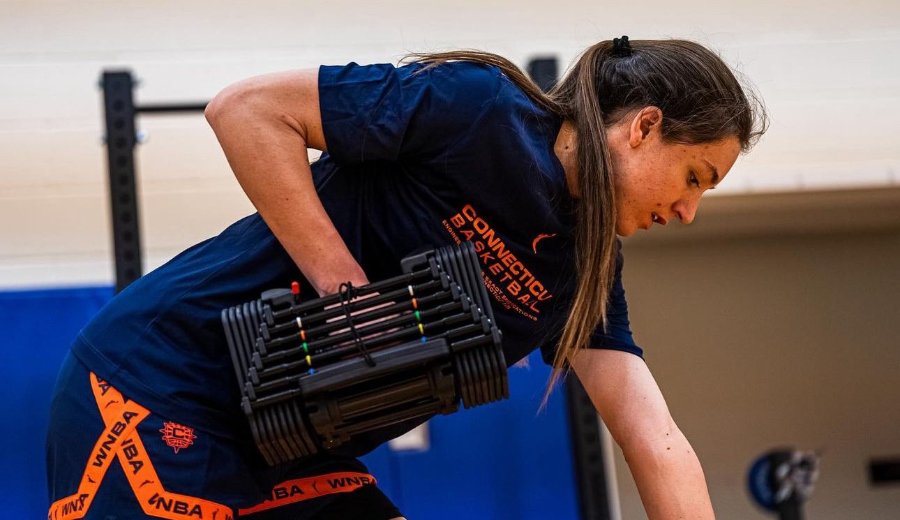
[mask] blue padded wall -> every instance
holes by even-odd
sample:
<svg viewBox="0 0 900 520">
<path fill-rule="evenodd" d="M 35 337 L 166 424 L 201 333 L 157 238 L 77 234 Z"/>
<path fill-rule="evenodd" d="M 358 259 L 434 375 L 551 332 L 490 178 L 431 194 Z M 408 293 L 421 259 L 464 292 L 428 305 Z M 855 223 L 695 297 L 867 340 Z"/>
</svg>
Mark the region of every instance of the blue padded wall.
<svg viewBox="0 0 900 520">
<path fill-rule="evenodd" d="M 0 472 L 0 510 L 5 518 L 46 518 L 48 503 L 46 487 L 44 447 L 48 422 L 48 410 L 52 391 L 58 370 L 71 342 L 83 326 L 114 293 L 110 287 L 12 292 L 0 292 L 0 336 L 5 341 L 0 353 L 0 366 L 4 367 L 6 375 L 6 387 L 0 405 L 0 429 L 3 433 L 2 468 Z"/>
<path fill-rule="evenodd" d="M 558 389 L 552 396 L 547 408 L 538 416 L 537 411 L 550 370 L 535 351 L 529 358 L 529 368 L 510 368 L 510 399 L 447 416 L 439 416 L 430 421 L 430 450 L 421 453 L 392 451 L 385 445 L 364 458 L 386 493 L 393 499 L 408 518 L 436 520 L 465 518 L 516 519 L 574 519 L 579 516 L 569 435 L 565 414 L 564 391 Z"/>
<path fill-rule="evenodd" d="M 423 452 L 394 452 L 385 445 L 364 458 L 382 487 L 411 519 L 490 518 L 498 520 L 513 519 L 577 518 L 577 508 L 569 440 L 562 391 L 555 392 L 546 411 L 536 415 L 548 369 L 536 353 L 530 357 L 530 367 L 510 369 L 511 398 L 503 402 L 433 419 L 430 423 L 430 450 Z M 0 476 L 0 510 L 5 518 L 45 518 L 47 509 L 44 452 L 48 408 L 57 371 L 75 334 L 114 293 L 111 287 L 0 292 L 0 335 L 5 340 L 0 359 L 7 375 L 0 417 L 4 443 Z"/>
</svg>

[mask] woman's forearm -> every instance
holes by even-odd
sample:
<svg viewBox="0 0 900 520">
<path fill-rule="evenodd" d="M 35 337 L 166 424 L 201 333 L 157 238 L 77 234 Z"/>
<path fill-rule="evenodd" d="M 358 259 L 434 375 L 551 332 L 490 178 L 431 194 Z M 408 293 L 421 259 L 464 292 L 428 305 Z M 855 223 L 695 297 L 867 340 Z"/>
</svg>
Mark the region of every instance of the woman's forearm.
<svg viewBox="0 0 900 520">
<path fill-rule="evenodd" d="M 281 244 L 320 295 L 336 292 L 340 283 L 347 280 L 359 285 L 367 281 L 364 273 L 349 251 L 322 205 L 315 190 L 307 154 L 307 143 L 321 140 L 321 122 L 313 120 L 319 115 L 315 79 L 295 72 L 296 76 L 278 75 L 249 80 L 228 88 L 216 97 L 207 108 L 206 115 L 241 186 Z M 300 110 L 291 110 L 292 106 L 304 106 L 312 103 L 316 105 L 311 114 Z M 304 87 L 313 91 L 304 98 Z"/>
<path fill-rule="evenodd" d="M 698 459 L 689 442 L 679 429 L 674 428 L 655 437 L 648 436 L 643 440 L 622 445 L 623 452 L 633 476 L 649 519 L 653 520 L 698 519 L 715 519 L 704 475 Z"/>
<path fill-rule="evenodd" d="M 632 472 L 648 516 L 651 520 L 696 519 L 711 520 L 714 516 L 704 476 L 696 454 L 672 418 L 661 391 L 643 359 L 628 353 L 613 350 L 589 349 L 581 352 L 573 359 L 572 366 L 613 437 L 620 446 Z"/>
</svg>

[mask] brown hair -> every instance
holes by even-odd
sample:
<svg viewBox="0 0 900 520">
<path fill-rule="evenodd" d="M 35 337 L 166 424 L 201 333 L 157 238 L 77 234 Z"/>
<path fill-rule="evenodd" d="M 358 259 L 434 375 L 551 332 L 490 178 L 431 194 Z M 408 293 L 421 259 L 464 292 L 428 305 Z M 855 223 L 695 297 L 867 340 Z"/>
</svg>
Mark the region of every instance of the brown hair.
<svg viewBox="0 0 900 520">
<path fill-rule="evenodd" d="M 553 364 L 554 370 L 544 397 L 545 404 L 552 388 L 579 348 L 586 346 L 594 330 L 605 321 L 609 293 L 614 281 L 616 246 L 614 186 L 605 129 L 633 110 L 649 106 L 656 106 L 663 112 L 662 135 L 665 140 L 684 144 L 710 143 L 734 136 L 739 140 L 743 151 L 747 151 L 766 130 L 767 122 L 764 107 L 748 88 L 747 94 L 728 66 L 714 53 L 697 43 L 681 40 L 631 40 L 629 51 L 614 51 L 613 41 L 606 40 L 587 48 L 562 79 L 546 94 L 519 68 L 501 56 L 479 51 L 457 51 L 433 54 L 413 54 L 412 58 L 429 66 L 456 60 L 477 62 L 496 66 L 540 107 L 572 122 L 577 130 L 577 162 L 580 198 L 577 208 L 575 239 L 578 278 L 572 305 L 561 334 Z"/>
</svg>

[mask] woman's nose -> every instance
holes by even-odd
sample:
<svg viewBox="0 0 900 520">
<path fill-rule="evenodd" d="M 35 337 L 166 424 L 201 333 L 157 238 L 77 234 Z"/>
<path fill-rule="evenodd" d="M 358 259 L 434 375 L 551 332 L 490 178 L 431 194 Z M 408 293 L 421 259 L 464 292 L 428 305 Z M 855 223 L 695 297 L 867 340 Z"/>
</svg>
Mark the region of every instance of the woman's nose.
<svg viewBox="0 0 900 520">
<path fill-rule="evenodd" d="M 692 197 L 679 200 L 673 207 L 673 210 L 683 224 L 689 224 L 693 222 L 699 205 L 700 197 Z"/>
</svg>

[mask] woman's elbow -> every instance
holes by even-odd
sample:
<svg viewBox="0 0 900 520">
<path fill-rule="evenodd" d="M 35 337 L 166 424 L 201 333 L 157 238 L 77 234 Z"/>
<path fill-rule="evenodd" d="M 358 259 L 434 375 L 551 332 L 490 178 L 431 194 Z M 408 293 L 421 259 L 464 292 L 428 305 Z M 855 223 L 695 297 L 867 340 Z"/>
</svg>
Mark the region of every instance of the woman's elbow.
<svg viewBox="0 0 900 520">
<path fill-rule="evenodd" d="M 204 115 L 208 123 L 214 128 L 218 125 L 226 114 L 233 111 L 238 104 L 237 98 L 241 95 L 235 91 L 235 87 L 231 86 L 218 93 L 207 105 L 204 111 Z"/>
<path fill-rule="evenodd" d="M 252 107 L 256 104 L 259 97 L 259 89 L 255 87 L 253 82 L 245 80 L 228 86 L 218 93 L 207 105 L 204 112 L 205 117 L 209 124 L 215 129 L 231 116 L 238 115 L 243 118 L 247 117 L 248 112 L 252 112 Z"/>
<path fill-rule="evenodd" d="M 224 103 L 223 96 L 223 92 L 220 92 L 207 104 L 204 110 L 204 115 L 207 121 L 210 125 L 214 125 L 222 110 L 222 106 Z"/>
</svg>

